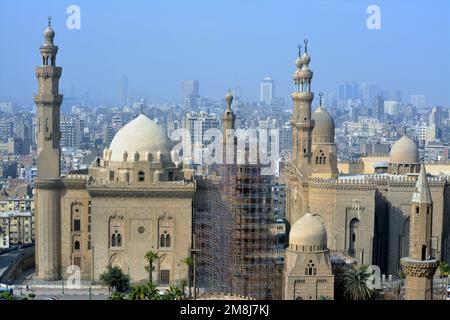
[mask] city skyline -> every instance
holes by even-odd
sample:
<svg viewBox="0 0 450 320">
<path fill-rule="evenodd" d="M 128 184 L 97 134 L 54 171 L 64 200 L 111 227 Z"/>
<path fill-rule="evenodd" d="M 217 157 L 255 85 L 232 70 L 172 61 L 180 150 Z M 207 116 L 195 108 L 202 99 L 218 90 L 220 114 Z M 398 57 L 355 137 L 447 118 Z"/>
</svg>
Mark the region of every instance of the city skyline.
<svg viewBox="0 0 450 320">
<path fill-rule="evenodd" d="M 297 46 L 305 37 L 310 40 L 309 50 L 315 54 L 311 63 L 320 77 L 312 90 L 337 93 L 339 83 L 346 80 L 362 83 L 374 82 L 387 89 L 403 91 L 404 97 L 412 95 L 425 95 L 430 105 L 448 105 L 449 97 L 448 90 L 442 90 L 450 85 L 448 77 L 450 46 L 441 40 L 445 38 L 445 28 L 436 24 L 447 20 L 449 3 L 437 1 L 436 6 L 417 9 L 418 1 L 411 2 L 408 6 L 384 1 L 378 1 L 381 12 L 381 30 L 369 30 L 366 25 L 368 1 L 354 1 L 342 2 L 320 1 L 316 4 L 291 2 L 283 7 L 267 1 L 258 2 L 250 1 L 244 4 L 233 2 L 213 4 L 201 2 L 195 4 L 172 1 L 168 4 L 139 2 L 126 6 L 122 3 L 92 4 L 81 0 L 77 4 L 81 10 L 81 30 L 69 30 L 66 26 L 68 1 L 48 1 L 45 6 L 22 2 L 13 5 L 4 2 L 0 4 L 0 33 L 17 63 L 5 58 L 0 60 L 0 67 L 5 71 L 0 74 L 0 98 L 31 105 L 32 94 L 35 84 L 26 77 L 39 63 L 29 52 L 34 52 L 40 38 L 34 30 L 40 30 L 48 15 L 52 15 L 59 45 L 65 47 L 58 62 L 66 68 L 61 80 L 62 90 L 67 93 L 74 91 L 79 95 L 87 93 L 96 103 L 115 104 L 120 91 L 119 78 L 127 75 L 129 96 L 141 94 L 150 101 L 180 103 L 180 82 L 189 79 L 200 80 L 202 96 L 220 99 L 227 88 L 240 86 L 245 100 L 258 102 L 260 81 L 269 75 L 277 82 L 277 95 L 287 101 L 292 90 L 291 79 L 291 64 L 296 59 Z M 430 50 L 438 43 L 440 50 Z M 341 36 L 336 36 L 336 30 L 341 31 Z"/>
</svg>

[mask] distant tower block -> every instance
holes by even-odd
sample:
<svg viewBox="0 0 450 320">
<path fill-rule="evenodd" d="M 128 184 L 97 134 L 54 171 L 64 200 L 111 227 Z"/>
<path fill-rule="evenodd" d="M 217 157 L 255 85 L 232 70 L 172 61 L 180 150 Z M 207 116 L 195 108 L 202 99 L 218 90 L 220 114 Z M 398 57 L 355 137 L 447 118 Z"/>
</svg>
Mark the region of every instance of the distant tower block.
<svg viewBox="0 0 450 320">
<path fill-rule="evenodd" d="M 406 276 L 406 281 L 405 300 L 433 300 L 433 277 L 438 266 L 439 262 L 430 255 L 431 251 L 431 234 L 432 226 L 433 204 L 425 168 L 422 163 L 411 205 L 410 220 L 410 257 L 401 259 L 402 269 Z"/>
<path fill-rule="evenodd" d="M 40 47 L 41 57 L 41 66 L 36 68 L 36 75 L 38 82 L 38 92 L 34 98 L 37 108 L 38 117 L 37 122 L 37 177 L 35 181 L 36 195 L 36 270 L 38 278 L 46 280 L 56 280 L 60 278 L 61 243 L 60 238 L 61 219 L 60 214 L 60 196 L 59 192 L 61 188 L 60 171 L 60 108 L 63 96 L 59 94 L 59 81 L 62 71 L 62 67 L 56 67 L 56 56 L 59 48 L 53 44 L 55 33 L 51 27 L 51 18 L 49 17 L 48 26 L 44 33 L 44 44 Z"/>
</svg>

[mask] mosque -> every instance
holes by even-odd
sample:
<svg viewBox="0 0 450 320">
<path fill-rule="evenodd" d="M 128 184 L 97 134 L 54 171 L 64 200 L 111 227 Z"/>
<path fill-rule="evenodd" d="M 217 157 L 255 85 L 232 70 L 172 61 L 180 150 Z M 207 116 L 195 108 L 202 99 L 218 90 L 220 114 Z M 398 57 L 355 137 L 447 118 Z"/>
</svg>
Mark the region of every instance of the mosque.
<svg viewBox="0 0 450 320">
<path fill-rule="evenodd" d="M 305 40 L 305 52 L 296 59 L 296 70 L 293 75 L 295 90 L 292 94 L 294 108 L 291 123 L 293 131 L 293 146 L 292 157 L 286 165 L 285 178 L 287 185 L 287 218 L 291 225 L 289 248 L 286 255 L 290 252 L 303 252 L 303 247 L 308 248 L 312 246 L 313 252 L 319 252 L 322 257 L 326 257 L 326 249 L 353 257 L 359 265 L 378 265 L 382 273 L 398 275 L 401 269 L 401 258 L 410 256 L 411 227 L 411 201 L 417 182 L 421 166 L 417 144 L 405 134 L 392 147 L 386 172 L 375 172 L 371 174 L 345 175 L 339 173 L 337 165 L 337 147 L 335 141 L 335 126 L 332 116 L 322 107 L 322 98 L 314 114 L 310 111 L 314 95 L 311 89 L 312 72 L 309 67 L 311 59 L 307 51 L 307 44 Z M 429 255 L 441 261 L 450 261 L 450 240 L 449 236 L 450 216 L 450 188 L 447 176 L 426 176 L 430 196 L 433 200 L 433 221 L 430 233 Z M 300 241 L 301 235 L 295 234 L 301 229 L 313 229 L 303 224 L 312 225 L 310 214 L 323 224 L 324 228 L 314 227 L 319 232 L 317 237 Z M 286 256 L 286 264 L 289 271 L 292 260 Z M 322 258 L 321 262 L 324 266 L 328 264 L 327 258 Z M 302 259 L 301 268 L 309 268 Z M 324 246 L 325 231 L 327 236 L 326 248 Z M 330 275 L 327 269 L 323 276 Z M 317 273 L 319 268 L 316 261 Z"/>
</svg>

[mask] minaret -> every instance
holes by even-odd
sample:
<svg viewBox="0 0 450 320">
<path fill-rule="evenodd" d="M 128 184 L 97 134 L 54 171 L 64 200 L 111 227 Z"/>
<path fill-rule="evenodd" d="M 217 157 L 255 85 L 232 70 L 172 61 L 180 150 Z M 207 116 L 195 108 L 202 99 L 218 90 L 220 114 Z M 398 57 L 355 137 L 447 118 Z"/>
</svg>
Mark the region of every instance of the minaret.
<svg viewBox="0 0 450 320">
<path fill-rule="evenodd" d="M 293 104 L 294 102 L 293 114 L 291 120 L 293 135 L 293 161 L 303 174 L 308 174 L 312 155 L 311 147 L 312 143 L 312 131 L 314 126 L 314 122 L 311 118 L 311 104 L 315 95 L 311 91 L 311 81 L 314 73 L 309 68 L 310 59 L 307 49 L 308 40 L 304 41 L 305 51 L 302 56 L 300 50 L 301 47 L 299 45 L 299 56 L 296 62 L 296 70 L 293 76 L 295 90 L 292 94 Z"/>
<path fill-rule="evenodd" d="M 230 161 L 234 161 L 236 159 L 236 155 L 234 154 L 236 150 L 235 148 L 236 140 L 234 136 L 235 124 L 236 116 L 231 108 L 233 100 L 233 96 L 230 90 L 229 90 L 225 97 L 226 103 L 226 108 L 224 112 L 222 117 L 223 127 L 223 158 L 225 164 L 230 164 Z"/>
<path fill-rule="evenodd" d="M 38 82 L 38 93 L 33 97 L 37 107 L 37 178 L 35 182 L 36 196 L 36 265 L 38 278 L 46 280 L 56 280 L 60 278 L 60 197 L 59 191 L 61 186 L 60 173 L 60 106 L 62 102 L 63 96 L 59 94 L 59 81 L 62 71 L 62 67 L 56 67 L 56 56 L 59 48 L 53 44 L 55 34 L 51 26 L 51 17 L 49 17 L 48 26 L 44 33 L 44 43 L 40 48 L 42 65 L 36 68 L 36 75 Z"/>
<path fill-rule="evenodd" d="M 411 203 L 410 222 L 410 253 L 408 258 L 401 258 L 402 269 L 406 276 L 406 282 L 405 299 L 410 300 L 433 300 L 433 277 L 438 266 L 439 262 L 431 256 L 431 236 L 433 208 L 433 203 L 426 173 L 425 166 L 422 164 Z"/>
</svg>

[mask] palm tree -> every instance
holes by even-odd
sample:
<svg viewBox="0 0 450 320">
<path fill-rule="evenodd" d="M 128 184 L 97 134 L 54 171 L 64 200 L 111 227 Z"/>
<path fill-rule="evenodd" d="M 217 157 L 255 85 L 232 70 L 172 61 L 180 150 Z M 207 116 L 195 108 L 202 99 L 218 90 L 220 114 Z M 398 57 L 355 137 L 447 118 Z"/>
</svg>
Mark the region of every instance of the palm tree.
<svg viewBox="0 0 450 320">
<path fill-rule="evenodd" d="M 128 295 L 128 299 L 131 300 L 146 300 L 148 296 L 147 286 L 143 285 L 140 285 L 132 287 L 131 291 Z"/>
<path fill-rule="evenodd" d="M 340 284 L 340 289 L 341 297 L 345 300 L 369 300 L 373 297 L 374 293 L 368 286 L 367 283 L 372 274 L 367 271 L 367 266 L 362 266 L 358 269 L 350 269 L 346 271 Z"/>
<path fill-rule="evenodd" d="M 153 279 L 152 274 L 153 273 L 155 269 L 154 262 L 159 259 L 159 254 L 151 250 L 146 252 L 145 257 L 148 263 L 149 264 L 145 266 L 145 269 L 148 273 L 149 271 L 149 282 L 152 283 L 153 283 Z"/>
<path fill-rule="evenodd" d="M 153 283 L 149 282 L 146 286 L 147 294 L 147 298 L 150 300 L 158 300 L 160 299 L 160 295 L 159 291 Z"/>
<path fill-rule="evenodd" d="M 167 289 L 162 298 L 164 300 L 180 300 L 184 295 L 184 294 L 179 287 L 175 286 L 171 286 L 169 287 L 171 288 Z"/>
<path fill-rule="evenodd" d="M 120 267 L 108 265 L 107 270 L 100 275 L 100 279 L 103 283 L 107 285 L 110 292 L 115 291 L 123 292 L 127 290 L 129 286 L 130 279 L 128 275 L 124 274 Z"/>
<path fill-rule="evenodd" d="M 193 296 L 192 295 L 191 289 L 192 285 L 191 286 L 192 277 L 192 273 L 193 259 L 190 255 L 183 260 L 183 261 L 188 267 L 188 283 L 189 297 Z"/>
</svg>

